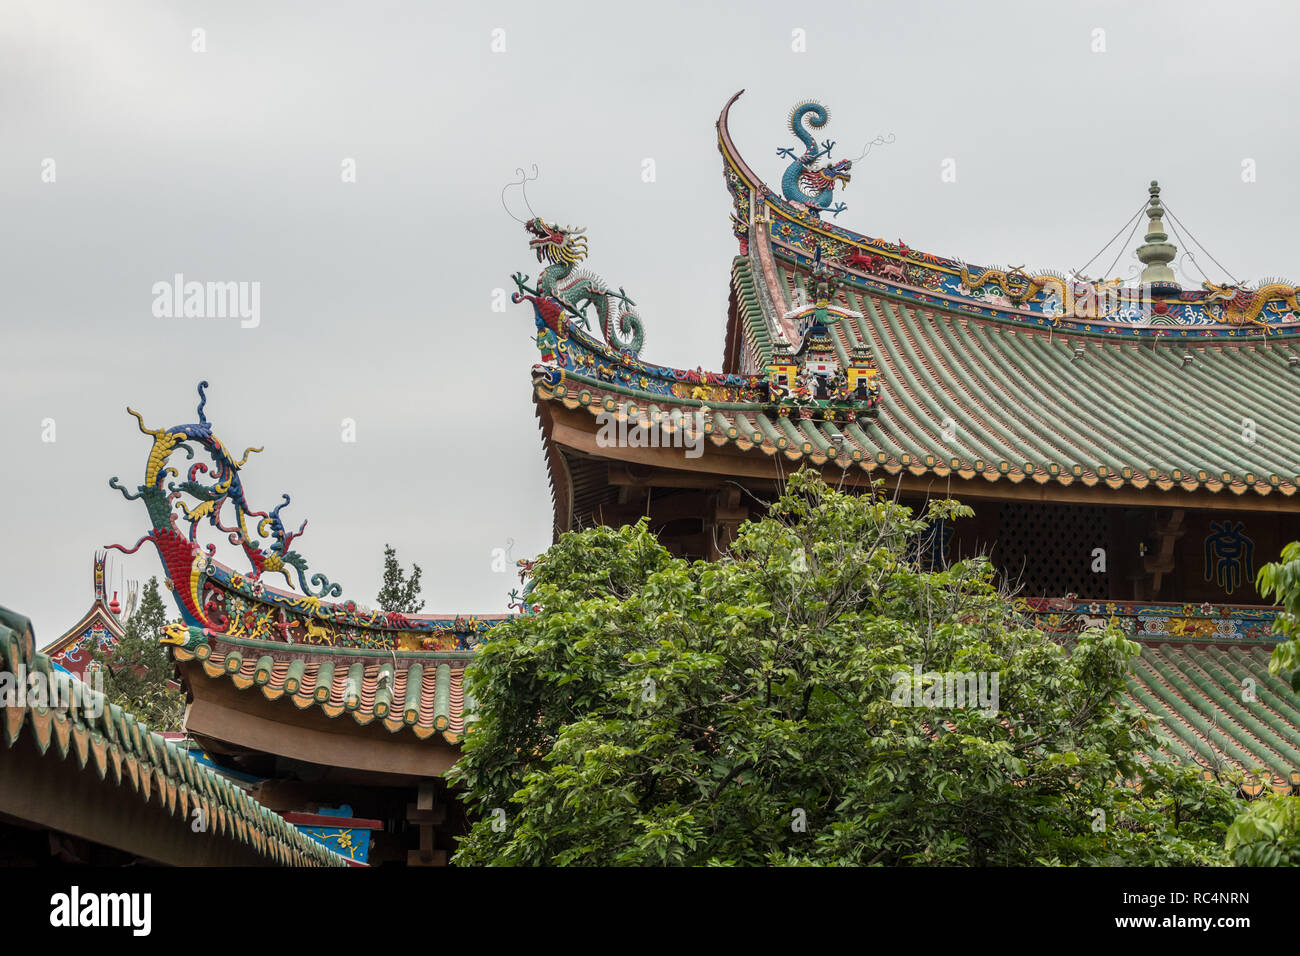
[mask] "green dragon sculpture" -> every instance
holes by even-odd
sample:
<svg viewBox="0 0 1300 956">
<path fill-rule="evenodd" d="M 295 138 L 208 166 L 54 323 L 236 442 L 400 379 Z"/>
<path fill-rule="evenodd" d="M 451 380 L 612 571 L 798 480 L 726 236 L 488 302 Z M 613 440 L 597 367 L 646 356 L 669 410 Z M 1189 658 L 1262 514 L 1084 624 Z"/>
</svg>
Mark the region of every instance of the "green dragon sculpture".
<svg viewBox="0 0 1300 956">
<path fill-rule="evenodd" d="M 165 625 L 161 630 L 161 634 L 158 640 L 160 644 L 178 647 L 186 650 L 193 651 L 200 645 L 207 643 L 208 639 L 202 627 L 177 622 Z"/>
<path fill-rule="evenodd" d="M 524 224 L 532 238 L 528 244 L 545 267 L 539 275 L 536 294 L 558 300 L 588 331 L 590 327 L 586 312 L 589 306 L 595 307 L 605 341 L 615 349 L 635 357 L 643 349 L 645 338 L 642 323 L 633 308 L 635 304 L 621 288 L 616 292 L 611 291 L 600 277 L 576 266 L 587 257 L 587 241 L 584 228 L 555 225 L 535 216 Z M 521 291 L 533 292 L 524 286 L 527 276 L 516 276 L 515 280 Z"/>
</svg>

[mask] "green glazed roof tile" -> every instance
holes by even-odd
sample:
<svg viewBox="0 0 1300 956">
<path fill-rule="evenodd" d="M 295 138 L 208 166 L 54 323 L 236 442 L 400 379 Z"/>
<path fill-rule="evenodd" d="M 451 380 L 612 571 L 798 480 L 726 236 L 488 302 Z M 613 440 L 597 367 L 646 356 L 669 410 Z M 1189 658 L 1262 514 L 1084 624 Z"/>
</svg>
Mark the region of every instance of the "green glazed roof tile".
<svg viewBox="0 0 1300 956">
<path fill-rule="evenodd" d="M 13 747 L 26 728 L 41 751 L 48 753 L 49 736 L 42 747 L 42 725 L 52 729 L 58 755 L 65 758 L 71 741 L 85 733 L 91 748 L 102 746 L 108 749 L 107 767 L 122 765 L 124 772 L 111 776 L 118 785 L 131 781 L 139 799 L 160 801 L 175 815 L 181 808 L 180 801 L 168 804 L 169 783 L 181 789 L 195 786 L 214 797 L 219 811 L 229 816 L 232 827 L 226 834 L 257 845 L 262 856 L 293 866 L 347 866 L 341 857 L 294 829 L 283 829 L 281 818 L 170 743 L 116 705 L 107 704 L 98 715 L 75 707 L 70 694 L 59 694 L 59 701 L 41 709 L 24 701 L 15 736 L 1 740 L 5 750 Z M 21 667 L 47 674 L 60 689 L 71 687 L 62 672 L 53 670 L 49 657 L 35 652 L 29 620 L 0 607 L 0 666 L 11 670 Z M 79 753 L 78 761 L 85 773 L 93 763 L 97 776 L 104 777 L 103 769 L 92 758 L 82 761 Z M 20 711 L 16 706 L 1 711 Z"/>
</svg>

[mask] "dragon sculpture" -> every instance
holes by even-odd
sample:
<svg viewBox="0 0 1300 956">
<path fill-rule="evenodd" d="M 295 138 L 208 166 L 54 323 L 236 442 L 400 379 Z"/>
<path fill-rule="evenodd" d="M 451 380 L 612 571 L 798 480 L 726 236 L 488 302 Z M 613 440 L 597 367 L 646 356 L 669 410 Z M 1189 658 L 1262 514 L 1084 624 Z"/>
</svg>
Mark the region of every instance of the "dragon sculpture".
<svg viewBox="0 0 1300 956">
<path fill-rule="evenodd" d="M 130 501 L 143 500 L 152 528 L 131 547 L 108 545 L 128 555 L 151 541 L 162 559 L 167 584 L 180 607 L 181 622 L 165 627 L 159 641 L 186 653 L 206 654 L 209 638 L 233 638 L 283 643 L 383 649 L 449 651 L 474 649 L 494 624 L 474 618 L 408 618 L 400 613 L 364 608 L 352 601 L 332 602 L 343 590 L 321 573 L 309 574 L 307 561 L 290 547 L 306 528 L 306 521 L 295 531 L 286 529 L 280 516 L 290 497 L 269 511 L 255 511 L 247 501 L 240 471 L 257 448 L 248 448 L 237 460 L 216 435 L 205 414 L 207 382 L 199 382 L 198 423 L 156 429 L 147 427 L 140 413 L 128 408 L 142 433 L 152 438 L 143 482 L 132 494 L 114 476 L 108 484 Z M 243 575 L 215 561 L 216 546 L 198 541 L 199 525 L 209 523 L 243 551 L 251 569 Z M 280 575 L 301 593 L 276 591 L 262 583 L 266 575 Z M 183 474 L 169 462 L 181 452 L 191 463 Z M 208 459 L 195 461 L 197 447 Z"/>
<path fill-rule="evenodd" d="M 1281 300 L 1294 312 L 1300 314 L 1300 307 L 1297 303 L 1297 297 L 1300 287 L 1280 282 L 1269 282 L 1254 290 L 1232 285 L 1219 285 L 1206 281 L 1203 286 L 1209 294 L 1206 299 L 1207 305 L 1216 304 L 1223 306 L 1223 322 L 1235 325 L 1249 324 L 1269 328 L 1268 322 L 1261 317 L 1266 305 L 1272 300 Z"/>
<path fill-rule="evenodd" d="M 532 571 L 537 560 L 520 559 L 516 562 L 519 577 L 523 590 L 512 589 L 509 595 L 510 600 L 508 606 L 523 616 L 535 614 L 541 610 L 541 606 L 533 602 L 532 593 L 536 583 L 532 578 Z"/>
<path fill-rule="evenodd" d="M 1118 305 L 1117 297 L 1112 295 L 1122 286 L 1122 279 L 1103 280 L 1071 279 L 1052 273 L 1032 275 L 1034 293 L 1043 292 L 1049 297 L 1055 297 L 1061 309 L 1055 318 L 1060 316 L 1099 319 L 1105 318 L 1114 312 Z"/>
<path fill-rule="evenodd" d="M 186 650 L 193 650 L 206 641 L 207 636 L 202 627 L 180 623 L 170 623 L 161 628 L 160 644 L 182 648 Z"/>
<path fill-rule="evenodd" d="M 535 291 L 526 286 L 527 276 L 517 273 L 513 278 L 520 292 L 557 300 L 585 329 L 591 329 L 586 309 L 594 305 L 606 343 L 615 349 L 633 357 L 640 353 L 645 341 L 643 326 L 634 309 L 635 304 L 621 288 L 616 292 L 611 291 L 599 276 L 577 266 L 588 256 L 585 228 L 556 225 L 534 216 L 523 224 L 532 238 L 528 244 L 544 268 L 539 275 Z"/>
<path fill-rule="evenodd" d="M 960 267 L 961 282 L 973 292 L 989 286 L 995 287 L 1014 304 L 1019 305 L 1035 293 L 1036 289 L 1034 281 L 1021 267 L 1012 267 L 1009 271 L 991 267 L 977 274 L 972 274 L 963 262 Z"/>
<path fill-rule="evenodd" d="M 1115 310 L 1106 298 L 1121 287 L 1121 279 L 1101 280 L 1071 279 L 1052 273 L 1029 275 L 1019 265 L 1006 270 L 990 268 L 974 274 L 963 262 L 960 266 L 961 283 L 974 292 L 989 286 L 996 288 L 1014 305 L 1019 306 L 1041 293 L 1057 299 L 1061 308 L 1060 316 L 1077 317 L 1081 311 L 1089 318 L 1103 318 Z"/>
<path fill-rule="evenodd" d="M 114 478 L 108 483 L 128 500 L 143 499 L 153 528 L 130 549 L 117 545 L 108 546 L 129 555 L 149 540 L 155 545 L 189 624 L 210 624 L 202 603 L 201 586 L 215 545 L 201 546 L 197 540 L 198 526 L 203 520 L 229 536 L 229 542 L 240 547 L 249 561 L 254 582 L 266 573 L 281 574 L 292 588 L 295 582 L 289 571 L 296 572 L 297 584 L 309 603 L 340 594 L 343 588 L 317 572 L 308 584 L 306 559 L 289 547 L 305 529 L 306 521 L 295 531 L 287 531 L 279 514 L 290 501 L 288 494 L 271 512 L 252 510 L 246 499 L 239 473 L 251 454 L 263 450 L 249 447 L 237 461 L 213 431 L 205 415 L 207 381 L 199 383 L 198 423 L 158 429 L 147 428 L 141 415 L 128 407 L 141 432 L 153 438 L 143 482 L 133 495 Z M 182 481 L 178 470 L 167 463 L 173 454 L 182 450 L 188 459 L 193 459 L 195 444 L 208 454 L 210 461 L 191 464 Z M 233 511 L 233 524 L 223 524 L 222 511 L 228 503 Z M 178 528 L 178 516 L 189 525 L 186 534 Z M 191 508 L 181 499 L 184 495 L 198 502 Z M 256 519 L 255 533 L 250 532 L 250 519 Z"/>
<path fill-rule="evenodd" d="M 835 184 L 848 185 L 853 160 L 842 160 L 832 163 L 830 155 L 835 143 L 829 139 L 818 145 L 811 130 L 823 128 L 829 120 L 828 109 L 814 101 L 807 101 L 796 106 L 790 114 L 789 129 L 805 146 L 804 152 L 797 156 L 793 147 L 778 148 L 777 155 L 791 160 L 782 178 L 783 194 L 787 200 L 802 204 L 818 215 L 823 211 L 830 211 L 835 217 L 847 207 L 842 202 L 831 206 Z"/>
</svg>

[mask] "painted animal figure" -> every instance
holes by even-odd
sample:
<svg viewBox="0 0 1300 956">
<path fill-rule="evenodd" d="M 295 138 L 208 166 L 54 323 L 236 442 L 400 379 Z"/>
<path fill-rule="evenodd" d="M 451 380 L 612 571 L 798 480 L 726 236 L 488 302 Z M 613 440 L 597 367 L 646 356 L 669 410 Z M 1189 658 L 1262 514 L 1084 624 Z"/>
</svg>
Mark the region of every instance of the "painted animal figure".
<svg viewBox="0 0 1300 956">
<path fill-rule="evenodd" d="M 1284 283 L 1267 283 L 1256 289 L 1251 289 L 1228 285 L 1221 286 L 1207 281 L 1202 286 L 1210 293 L 1207 297 L 1207 304 L 1219 304 L 1223 306 L 1223 322 L 1235 325 L 1251 324 L 1267 328 L 1269 323 L 1260 317 L 1265 306 L 1271 300 L 1281 299 L 1293 312 L 1300 313 L 1297 297 L 1300 287 Z"/>
<path fill-rule="evenodd" d="M 870 273 L 876 271 L 877 266 L 882 260 L 880 256 L 874 255 L 866 252 L 860 249 L 855 249 L 850 257 L 844 262 L 848 267 L 861 270 Z"/>
<path fill-rule="evenodd" d="M 976 275 L 970 272 L 963 262 L 960 269 L 960 277 L 963 284 L 974 293 L 990 285 L 997 287 L 1013 304 L 1019 304 L 1034 291 L 1033 280 L 1019 267 L 1014 267 L 1009 270 L 1004 270 L 993 268 L 986 269 Z"/>
<path fill-rule="evenodd" d="M 199 382 L 198 423 L 167 428 L 149 429 L 138 412 L 128 409 L 142 433 L 153 438 L 143 482 L 133 495 L 114 478 L 109 483 L 128 500 L 144 500 L 153 528 L 130 548 L 115 544 L 108 547 L 131 555 L 148 540 L 156 546 L 186 623 L 211 628 L 213 633 L 224 630 L 208 615 L 201 597 L 215 545 L 201 546 L 197 540 L 198 523 L 205 520 L 227 535 L 230 542 L 241 547 L 251 563 L 250 579 L 256 581 L 265 573 L 282 573 L 291 584 L 290 569 L 295 571 L 299 588 L 309 597 L 338 596 L 342 588 L 319 573 L 307 578 L 307 563 L 291 546 L 305 528 L 305 521 L 296 532 L 285 528 L 279 514 L 289 502 L 288 495 L 270 512 L 253 510 L 245 497 L 240 471 L 256 448 L 249 448 L 236 460 L 216 435 L 205 414 L 207 382 Z M 208 454 L 210 460 L 194 462 L 183 473 L 169 461 L 179 452 L 194 459 L 194 445 Z M 227 503 L 233 513 L 233 525 L 223 524 L 222 509 Z M 181 496 L 189 496 L 199 502 L 193 507 L 187 507 Z M 188 534 L 178 527 L 178 517 L 189 523 Z"/>
<path fill-rule="evenodd" d="M 161 634 L 158 640 L 160 644 L 174 646 L 187 650 L 192 651 L 200 645 L 207 643 L 207 636 L 201 627 L 176 622 L 165 625 L 161 630 Z"/>
<path fill-rule="evenodd" d="M 310 618 L 304 618 L 302 623 L 305 631 L 305 639 L 307 643 L 327 645 L 334 643 L 334 637 L 331 631 Z"/>
<path fill-rule="evenodd" d="M 906 281 L 906 267 L 905 263 L 886 260 L 882 260 L 877 269 L 877 273 L 883 277 L 893 279 L 897 281 Z"/>
<path fill-rule="evenodd" d="M 587 257 L 587 241 L 584 228 L 555 225 L 536 216 L 524 224 L 532 238 L 528 244 L 545 267 L 538 278 L 538 294 L 557 299 L 568 306 L 585 327 L 589 327 L 586 312 L 588 306 L 594 306 L 606 342 L 612 347 L 635 357 L 643 347 L 645 338 L 641 320 L 634 310 L 634 304 L 622 290 L 613 293 L 600 277 L 589 271 L 576 266 Z"/>
<path fill-rule="evenodd" d="M 1055 297 L 1061 309 L 1060 315 L 1070 318 L 1088 318 L 1099 319 L 1107 317 L 1118 308 L 1118 299 L 1110 300 L 1109 294 L 1118 290 L 1122 283 L 1120 279 L 1091 281 L 1070 279 L 1051 273 L 1030 276 L 1031 290 L 1028 297 L 1044 292 L 1050 297 Z"/>
<path fill-rule="evenodd" d="M 804 152 L 796 157 L 792 148 L 779 149 L 777 154 L 792 159 L 782 178 L 782 190 L 786 199 L 806 206 L 816 214 L 827 209 L 837 216 L 845 207 L 843 202 L 832 208 L 833 191 L 837 183 L 846 187 L 850 180 L 851 160 L 829 161 L 834 142 L 828 140 L 818 145 L 811 131 L 826 126 L 830 114 L 820 103 L 809 101 L 800 104 L 792 111 L 789 122 L 790 131 L 804 144 Z"/>
</svg>

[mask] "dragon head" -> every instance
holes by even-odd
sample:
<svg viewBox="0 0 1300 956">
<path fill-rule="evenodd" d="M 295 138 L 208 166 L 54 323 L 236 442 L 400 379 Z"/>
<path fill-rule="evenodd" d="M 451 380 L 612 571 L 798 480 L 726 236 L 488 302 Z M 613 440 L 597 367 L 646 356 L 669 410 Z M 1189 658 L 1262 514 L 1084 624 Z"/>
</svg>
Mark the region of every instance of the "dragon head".
<svg viewBox="0 0 1300 956">
<path fill-rule="evenodd" d="M 587 254 L 587 241 L 584 235 L 585 228 L 551 224 L 537 216 L 524 223 L 526 231 L 533 237 L 529 242 L 529 247 L 534 250 L 539 263 L 553 264 L 560 263 L 571 266 L 583 260 Z"/>
<path fill-rule="evenodd" d="M 850 171 L 853 161 L 845 159 L 834 163 L 819 171 L 827 180 L 829 184 L 839 183 L 845 188 L 851 180 Z"/>
<path fill-rule="evenodd" d="M 841 160 L 834 163 L 806 168 L 799 178 L 800 185 L 810 196 L 820 196 L 824 202 L 829 200 L 829 192 L 838 184 L 846 187 L 851 178 L 850 173 L 852 160 Z"/>
<path fill-rule="evenodd" d="M 207 641 L 202 628 L 177 622 L 168 624 L 161 629 L 159 643 L 186 649 L 192 649 Z"/>
<path fill-rule="evenodd" d="M 1217 301 L 1227 299 L 1231 299 L 1241 290 L 1241 286 L 1231 285 L 1221 285 L 1208 281 L 1202 281 L 1202 286 L 1209 294 L 1207 297 L 1209 301 Z"/>
</svg>

